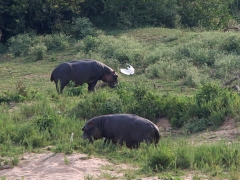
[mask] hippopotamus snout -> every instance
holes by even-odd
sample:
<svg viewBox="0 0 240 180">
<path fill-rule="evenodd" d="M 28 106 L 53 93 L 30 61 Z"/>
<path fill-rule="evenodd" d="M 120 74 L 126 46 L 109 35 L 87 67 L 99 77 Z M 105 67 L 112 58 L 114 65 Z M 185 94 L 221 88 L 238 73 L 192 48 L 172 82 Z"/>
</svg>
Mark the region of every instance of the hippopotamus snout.
<svg viewBox="0 0 240 180">
<path fill-rule="evenodd" d="M 98 129 L 95 129 L 95 125 L 92 123 L 90 123 L 86 125 L 82 128 L 83 133 L 82 137 L 83 139 L 87 139 L 91 142 L 93 142 L 93 139 L 96 140 L 100 138 L 101 138 L 101 134 Z"/>
<path fill-rule="evenodd" d="M 110 80 L 109 81 L 108 83 L 109 87 L 113 88 L 116 87 L 117 83 L 118 85 L 118 76 L 114 70 L 112 73 L 113 74 L 111 74 L 109 79 L 112 79 Z"/>
<path fill-rule="evenodd" d="M 108 83 L 109 87 L 114 88 L 117 86 L 118 82 L 118 80 L 117 80 L 113 82 L 110 82 Z"/>
<path fill-rule="evenodd" d="M 92 137 L 85 132 L 84 132 L 82 136 L 83 139 L 87 139 L 91 142 L 93 142 L 93 141 Z"/>
</svg>

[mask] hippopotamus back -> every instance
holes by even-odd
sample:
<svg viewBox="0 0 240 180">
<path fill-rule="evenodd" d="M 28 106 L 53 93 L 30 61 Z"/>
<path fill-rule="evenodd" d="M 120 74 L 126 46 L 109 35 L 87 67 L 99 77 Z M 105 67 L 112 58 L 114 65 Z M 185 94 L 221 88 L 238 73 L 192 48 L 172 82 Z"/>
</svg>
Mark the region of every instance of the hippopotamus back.
<svg viewBox="0 0 240 180">
<path fill-rule="evenodd" d="M 64 88 L 70 81 L 74 82 L 76 86 L 86 83 L 88 84 L 88 89 L 89 91 L 93 91 L 98 80 L 101 80 L 108 83 L 110 87 L 114 87 L 118 82 L 117 78 L 118 78 L 117 74 L 111 68 L 104 64 L 98 61 L 94 60 L 73 60 L 75 61 L 65 62 L 56 67 L 53 71 L 50 79 L 55 82 L 57 90 L 61 93 Z"/>
<path fill-rule="evenodd" d="M 126 146 L 130 148 L 134 147 L 138 147 L 140 142 L 146 142 L 150 143 L 154 142 L 156 144 L 159 142 L 160 136 L 158 127 L 153 123 L 151 121 L 133 114 L 114 114 L 108 115 L 100 116 L 90 119 L 85 125 L 82 129 L 83 133 L 83 138 L 88 139 L 91 143 L 95 139 L 106 138 L 107 141 L 111 141 L 114 143 L 118 143 L 122 145 L 126 142 Z"/>
</svg>

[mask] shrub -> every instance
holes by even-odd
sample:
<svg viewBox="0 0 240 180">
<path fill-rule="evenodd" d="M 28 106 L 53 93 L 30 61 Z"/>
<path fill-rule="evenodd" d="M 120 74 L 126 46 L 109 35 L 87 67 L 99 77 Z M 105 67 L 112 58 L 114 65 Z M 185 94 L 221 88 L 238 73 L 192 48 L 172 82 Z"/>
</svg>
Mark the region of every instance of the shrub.
<svg viewBox="0 0 240 180">
<path fill-rule="evenodd" d="M 93 25 L 88 18 L 84 17 L 82 18 L 76 18 L 73 22 L 72 29 L 71 27 L 71 32 L 74 38 L 77 39 L 81 39 L 87 36 L 93 36 L 97 35 L 97 31 L 93 26 Z"/>
<path fill-rule="evenodd" d="M 66 35 L 62 33 L 60 33 L 58 34 L 47 35 L 42 38 L 42 44 L 43 42 L 45 46 L 46 46 L 48 50 L 63 50 L 70 46 L 71 39 L 70 36 Z"/>
<path fill-rule="evenodd" d="M 237 113 L 239 111 L 234 108 L 234 107 L 238 107 L 238 103 L 239 97 L 235 94 L 226 89 L 220 88 L 218 85 L 214 84 L 204 84 L 199 90 L 196 94 L 195 98 L 196 102 L 197 103 L 193 106 L 194 108 L 189 107 L 188 115 L 192 117 L 197 117 L 198 121 L 200 119 L 207 119 L 206 127 L 207 126 L 219 126 L 224 120 L 226 116 L 231 116 Z"/>
<path fill-rule="evenodd" d="M 116 38 L 112 36 L 106 36 L 100 35 L 102 36 L 98 36 L 98 44 L 99 44 L 96 50 L 97 52 L 101 54 L 103 58 L 110 58 L 118 60 L 121 63 L 128 63 L 140 65 L 143 61 L 144 51 L 143 52 L 144 47 L 138 42 L 132 38 L 125 36 L 121 36 Z"/>
<path fill-rule="evenodd" d="M 177 127 L 178 128 L 182 127 L 185 121 L 186 121 L 185 116 L 191 103 L 191 98 L 185 97 L 169 96 L 167 96 L 162 98 L 163 103 L 163 114 L 170 119 L 170 122 L 173 127 Z"/>
<path fill-rule="evenodd" d="M 37 92 L 33 89 L 29 88 L 28 90 L 25 85 L 22 81 L 18 81 L 15 86 L 15 87 L 14 91 L 7 91 L 3 93 L 5 94 L 0 94 L 0 102 L 8 102 L 12 101 L 19 102 L 26 100 L 28 98 L 35 98 L 37 96 Z"/>
<path fill-rule="evenodd" d="M 155 150 L 151 151 L 151 154 L 148 155 L 146 166 L 151 168 L 154 171 L 162 171 L 166 170 L 171 169 L 170 167 L 174 166 L 174 162 L 175 158 L 174 153 L 171 148 L 164 146 L 165 147 L 158 148 Z"/>
<path fill-rule="evenodd" d="M 239 153 L 238 146 L 235 145 L 237 144 L 232 144 L 234 145 L 230 146 L 226 143 L 223 140 L 223 142 L 216 144 L 210 145 L 212 146 L 205 145 L 201 145 L 195 148 L 194 149 L 194 162 L 193 162 L 197 168 L 202 169 L 207 168 L 205 167 L 211 168 L 215 168 L 216 165 L 223 168 L 227 168 L 227 169 L 231 167 L 231 165 L 236 166 L 234 167 L 239 168 Z"/>
<path fill-rule="evenodd" d="M 52 129 L 53 129 L 56 122 L 56 117 L 51 116 L 51 115 L 45 113 L 45 114 L 40 115 L 36 121 L 35 123 L 38 128 L 40 132 L 43 131 L 48 131 L 51 135 Z"/>
<path fill-rule="evenodd" d="M 87 53 L 90 51 L 94 51 L 99 44 L 98 40 L 94 37 L 92 36 L 86 36 L 83 40 L 83 45 L 84 43 L 83 48 L 84 52 Z"/>
<path fill-rule="evenodd" d="M 183 85 L 186 85 L 193 88 L 196 88 L 205 83 L 210 81 L 210 79 L 208 75 L 205 74 L 207 73 L 203 73 L 203 70 L 198 70 L 200 69 L 194 66 L 191 67 L 187 68 L 186 69 L 186 76 L 183 80 Z"/>
<path fill-rule="evenodd" d="M 217 60 L 216 60 L 212 70 L 211 77 L 217 79 L 228 80 L 234 76 L 239 70 L 240 66 L 240 62 L 238 58 L 238 55 L 234 54 L 222 54 L 224 53 L 218 55 Z"/>
<path fill-rule="evenodd" d="M 198 42 L 198 44 L 196 45 L 192 45 L 192 43 L 189 43 L 179 47 L 177 50 L 179 54 L 182 58 L 188 58 L 189 60 L 190 63 L 191 61 L 194 65 L 198 66 L 201 66 L 206 64 L 207 66 L 211 66 L 213 65 L 215 61 L 215 57 L 219 52 L 220 51 L 210 49 L 203 47 L 203 45 Z"/>
<path fill-rule="evenodd" d="M 29 48 L 33 45 L 33 41 L 32 37 L 28 34 L 18 34 L 17 36 L 11 37 L 8 41 L 9 47 L 9 51 L 15 55 L 16 57 L 19 56 L 24 56 L 28 54 L 28 52 Z"/>
<path fill-rule="evenodd" d="M 42 43 L 37 43 L 37 44 L 31 47 L 30 47 L 29 51 L 30 50 L 29 54 L 34 56 L 35 58 L 35 60 L 42 60 L 46 54 L 47 50 L 47 47 Z"/>
<path fill-rule="evenodd" d="M 82 94 L 84 94 L 82 93 L 86 91 L 84 90 L 87 90 L 86 86 L 88 85 L 84 84 L 82 86 L 78 86 L 76 87 L 74 82 L 70 81 L 66 89 L 66 92 L 68 96 L 78 96 Z"/>
<path fill-rule="evenodd" d="M 184 130 L 190 133 L 194 133 L 205 130 L 208 126 L 208 120 L 204 118 L 201 119 L 197 118 L 193 118 L 189 120 L 185 123 L 183 129 L 184 127 Z"/>
<path fill-rule="evenodd" d="M 119 96 L 111 92 L 107 92 L 106 90 L 99 90 L 98 92 L 93 94 L 89 94 L 85 95 L 85 96 L 72 111 L 71 114 L 75 114 L 78 117 L 80 117 L 84 119 L 88 119 L 96 116 L 108 114 L 118 113 L 122 113 L 124 108 L 122 101 L 119 97 Z"/>
<path fill-rule="evenodd" d="M 2 44 L 1 42 L 0 44 L 0 54 L 3 54 L 7 52 L 8 47 L 7 46 Z"/>
<path fill-rule="evenodd" d="M 229 36 L 226 36 L 222 42 L 221 41 L 220 48 L 223 50 L 228 52 L 232 52 L 238 54 L 239 56 L 240 52 L 240 38 L 237 34 L 233 34 Z"/>
<path fill-rule="evenodd" d="M 165 80 L 176 80 L 185 77 L 186 73 L 186 68 L 191 65 L 188 62 L 184 61 L 171 61 L 165 60 L 167 61 L 161 60 L 154 64 L 150 65 L 149 66 L 146 70 L 145 72 L 147 77 L 150 78 L 159 78 Z"/>
<path fill-rule="evenodd" d="M 136 99 L 136 101 L 131 102 L 132 106 L 130 106 L 131 110 L 130 109 L 131 113 L 138 114 L 138 115 L 152 120 L 156 118 L 163 117 L 162 106 L 161 98 L 157 95 L 156 95 L 152 92 L 144 90 L 145 89 L 137 88 L 139 89 L 134 89 L 134 96 Z"/>
</svg>

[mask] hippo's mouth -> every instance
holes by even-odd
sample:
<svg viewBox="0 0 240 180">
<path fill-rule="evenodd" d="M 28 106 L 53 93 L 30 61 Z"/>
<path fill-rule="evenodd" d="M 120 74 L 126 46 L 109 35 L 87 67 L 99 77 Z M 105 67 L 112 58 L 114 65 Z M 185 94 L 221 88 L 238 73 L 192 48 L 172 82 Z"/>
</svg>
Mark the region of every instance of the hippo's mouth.
<svg viewBox="0 0 240 180">
<path fill-rule="evenodd" d="M 92 137 L 88 135 L 85 133 L 83 133 L 82 137 L 83 139 L 87 139 L 91 142 L 93 142 Z"/>
<path fill-rule="evenodd" d="M 117 82 L 110 82 L 112 83 L 108 83 L 111 88 L 117 87 L 115 86 L 119 83 Z"/>
</svg>

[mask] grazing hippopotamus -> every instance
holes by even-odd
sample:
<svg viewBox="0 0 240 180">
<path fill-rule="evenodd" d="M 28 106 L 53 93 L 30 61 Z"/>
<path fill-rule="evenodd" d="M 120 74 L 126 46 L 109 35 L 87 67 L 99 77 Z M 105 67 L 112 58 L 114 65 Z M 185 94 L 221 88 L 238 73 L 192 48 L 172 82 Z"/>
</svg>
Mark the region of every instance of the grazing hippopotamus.
<svg viewBox="0 0 240 180">
<path fill-rule="evenodd" d="M 100 80 L 101 80 L 108 83 L 110 87 L 115 87 L 115 86 L 118 82 L 117 77 L 118 79 L 118 75 L 115 73 L 116 72 L 106 65 L 98 61 L 94 60 L 73 60 L 75 61 L 65 62 L 56 67 L 52 72 L 50 80 L 55 82 L 57 91 L 61 93 L 64 88 L 70 81 L 74 82 L 76 86 L 86 83 L 88 84 L 88 90 L 90 91 L 94 91 L 95 86 L 99 79 Z"/>
<path fill-rule="evenodd" d="M 116 144 L 117 142 L 121 145 L 125 144 L 129 148 L 138 148 L 140 142 L 144 142 L 150 143 L 154 142 L 156 144 L 159 142 L 160 136 L 159 130 L 157 126 L 149 120 L 132 114 L 113 114 L 111 115 L 106 115 L 95 117 L 89 120 L 82 129 L 83 133 L 82 138 L 87 139 L 91 142 L 93 142 L 93 138 L 95 140 L 105 137 L 105 142 L 109 142 L 111 141 Z"/>
</svg>

